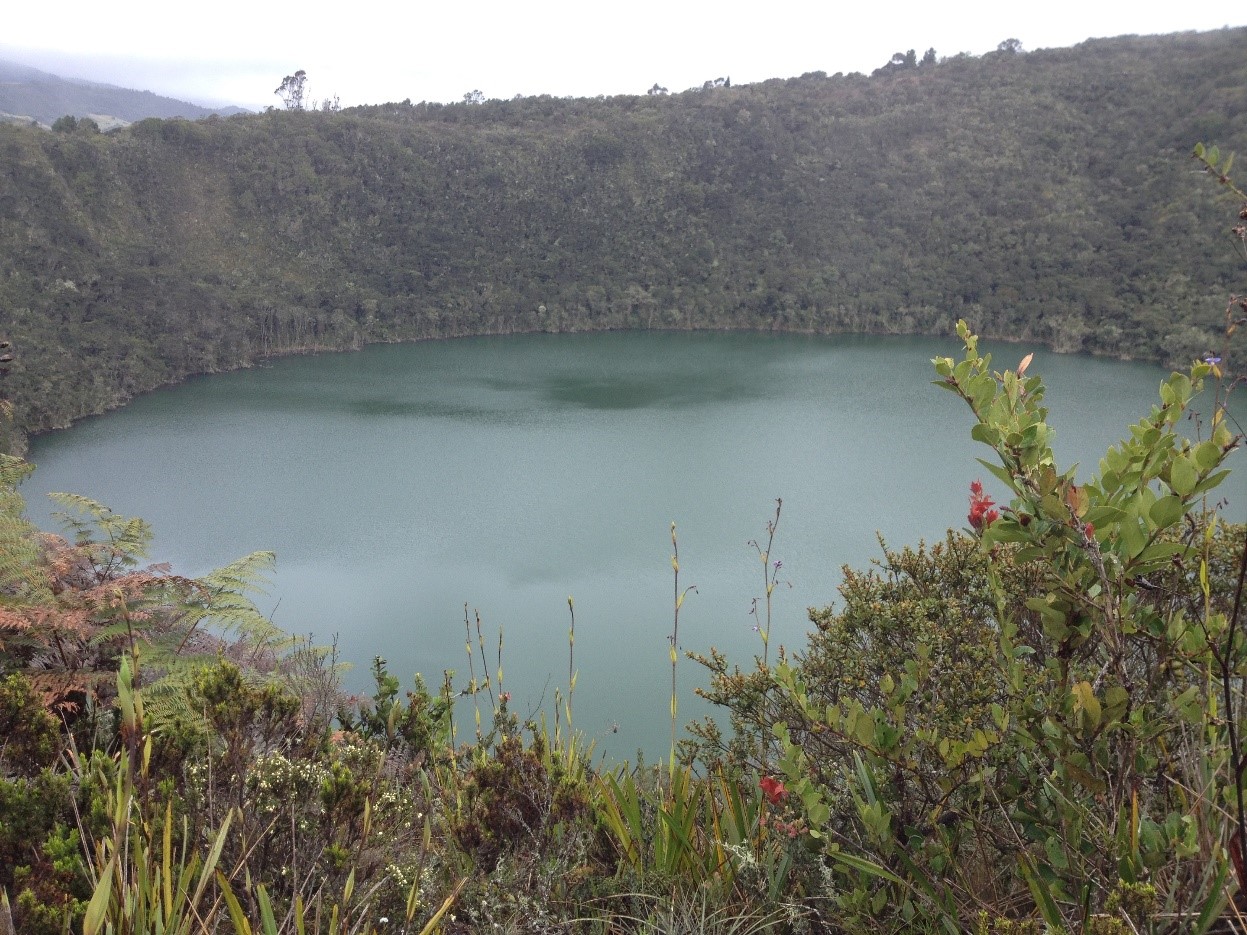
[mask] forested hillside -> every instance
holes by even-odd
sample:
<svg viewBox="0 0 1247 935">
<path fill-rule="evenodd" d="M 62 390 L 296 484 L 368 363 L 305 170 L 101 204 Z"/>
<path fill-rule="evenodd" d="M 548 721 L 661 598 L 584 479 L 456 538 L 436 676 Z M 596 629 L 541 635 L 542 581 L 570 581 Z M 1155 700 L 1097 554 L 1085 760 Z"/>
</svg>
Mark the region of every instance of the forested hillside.
<svg viewBox="0 0 1247 935">
<path fill-rule="evenodd" d="M 1186 155 L 1199 139 L 1229 150 L 1247 148 L 1247 29 L 1092 42 L 1071 49 L 957 58 L 862 76 L 813 76 L 679 94 L 593 99 L 530 98 L 457 104 L 389 104 L 330 113 L 289 111 L 199 121 L 149 119 L 113 133 L 0 125 L 0 335 L 12 339 L 16 360 L 4 386 L 23 431 L 49 429 L 189 374 L 247 365 L 269 355 L 371 342 L 508 331 L 626 328 L 751 328 L 819 331 L 948 332 L 960 317 L 985 334 L 1045 343 L 1057 349 L 1180 362 L 1219 348 L 1236 261 L 1217 193 Z"/>
</svg>

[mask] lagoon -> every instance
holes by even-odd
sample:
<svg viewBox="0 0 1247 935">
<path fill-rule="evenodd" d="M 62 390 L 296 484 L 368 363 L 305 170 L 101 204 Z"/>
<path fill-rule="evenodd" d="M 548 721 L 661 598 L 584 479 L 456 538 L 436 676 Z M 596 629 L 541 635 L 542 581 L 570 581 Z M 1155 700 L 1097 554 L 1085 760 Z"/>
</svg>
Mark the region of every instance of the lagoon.
<svg viewBox="0 0 1247 935">
<path fill-rule="evenodd" d="M 350 691 L 367 692 L 371 658 L 381 654 L 405 684 L 418 671 L 435 687 L 448 667 L 466 685 L 464 616 L 479 612 L 494 667 L 497 633 L 502 629 L 505 687 L 520 718 L 552 711 L 555 689 L 567 692 L 569 595 L 575 599 L 575 722 L 609 758 L 665 756 L 669 742 L 670 637 L 673 599 L 670 524 L 677 523 L 682 587 L 694 585 L 680 612 L 679 647 L 703 653 L 713 645 L 744 666 L 762 649 L 751 608 L 765 589 L 757 550 L 780 497 L 784 504 L 771 558 L 781 561 L 771 646 L 802 646 L 808 607 L 834 603 L 842 565 L 864 566 L 879 553 L 879 537 L 895 548 L 965 526 L 969 483 L 979 477 L 1000 500 L 999 488 L 974 458 L 990 453 L 970 440 L 971 414 L 955 396 L 932 386 L 931 356 L 959 356 L 955 339 L 638 332 L 472 338 L 279 360 L 255 369 L 201 378 L 143 396 L 123 409 L 32 440 L 30 458 L 39 468 L 23 487 L 32 519 L 54 529 L 47 491 L 70 490 L 150 521 L 156 533 L 152 558 L 194 576 L 254 550 L 276 550 L 278 565 L 260 604 L 283 630 L 338 644 Z M 1152 366 L 1037 351 L 1030 370 L 1045 377 L 1058 458 L 1089 477 L 1103 451 L 1151 406 L 1164 373 Z M 680 659 L 680 722 L 706 714 L 693 692 L 706 679 L 696 664 Z M 1241 521 L 1247 488 L 1240 466 L 1220 491 Z M 997 364 L 1012 367 L 1031 348 L 995 345 Z"/>
</svg>

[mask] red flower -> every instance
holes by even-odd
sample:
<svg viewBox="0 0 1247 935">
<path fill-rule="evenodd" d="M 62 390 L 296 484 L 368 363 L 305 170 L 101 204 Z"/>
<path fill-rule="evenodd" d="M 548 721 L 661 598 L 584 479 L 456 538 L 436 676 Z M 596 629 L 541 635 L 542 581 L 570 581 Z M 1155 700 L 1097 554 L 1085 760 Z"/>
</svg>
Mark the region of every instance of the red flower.
<svg viewBox="0 0 1247 935">
<path fill-rule="evenodd" d="M 768 776 L 760 780 L 759 785 L 767 799 L 769 803 L 773 805 L 778 803 L 786 797 L 787 792 L 782 781 Z"/>
<path fill-rule="evenodd" d="M 970 486 L 970 510 L 968 516 L 968 520 L 972 528 L 980 531 L 999 519 L 999 512 L 994 509 L 995 504 L 991 497 L 984 493 L 981 482 L 974 480 Z"/>
</svg>

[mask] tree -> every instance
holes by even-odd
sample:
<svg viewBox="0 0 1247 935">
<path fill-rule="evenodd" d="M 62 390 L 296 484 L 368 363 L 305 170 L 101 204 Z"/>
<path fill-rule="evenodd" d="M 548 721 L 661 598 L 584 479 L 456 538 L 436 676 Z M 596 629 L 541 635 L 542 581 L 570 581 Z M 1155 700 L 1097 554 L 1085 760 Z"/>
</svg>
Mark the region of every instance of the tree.
<svg viewBox="0 0 1247 935">
<path fill-rule="evenodd" d="M 911 49 L 906 52 L 895 52 L 888 63 L 880 69 L 876 70 L 875 74 L 879 74 L 904 69 L 915 68 L 918 64 L 915 50 Z"/>
<path fill-rule="evenodd" d="M 469 104 L 483 104 L 486 98 L 482 92 L 478 89 L 474 89 L 474 90 L 467 92 L 463 95 L 463 102 Z"/>
<path fill-rule="evenodd" d="M 927 49 L 922 58 L 920 64 L 924 66 L 929 65 L 933 65 L 937 63 L 937 54 L 935 49 L 932 47 Z"/>
<path fill-rule="evenodd" d="M 651 96 L 664 95 L 669 93 L 668 89 L 656 82 L 646 93 Z"/>
<path fill-rule="evenodd" d="M 280 97 L 286 110 L 302 110 L 307 76 L 305 71 L 301 69 L 292 74 L 284 77 L 280 85 L 275 89 L 274 94 Z"/>
<path fill-rule="evenodd" d="M 999 43 L 996 51 L 1012 55 L 1020 54 L 1024 51 L 1021 41 L 1015 38 L 1009 38 Z"/>
</svg>

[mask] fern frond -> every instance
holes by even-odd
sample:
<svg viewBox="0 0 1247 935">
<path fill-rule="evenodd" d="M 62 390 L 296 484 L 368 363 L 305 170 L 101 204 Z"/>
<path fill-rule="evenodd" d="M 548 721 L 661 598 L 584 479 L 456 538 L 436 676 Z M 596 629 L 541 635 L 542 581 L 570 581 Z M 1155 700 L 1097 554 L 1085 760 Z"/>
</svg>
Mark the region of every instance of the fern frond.
<svg viewBox="0 0 1247 935">
<path fill-rule="evenodd" d="M 189 603 L 186 610 L 192 628 L 206 622 L 218 633 L 234 635 L 245 642 L 275 647 L 290 643 L 290 636 L 276 626 L 257 608 L 249 594 L 263 593 L 264 575 L 274 567 L 275 557 L 272 552 L 260 551 L 243 557 L 198 579 L 200 591 Z"/>
<path fill-rule="evenodd" d="M 145 716 L 151 729 L 157 732 L 174 723 L 193 725 L 206 730 L 207 726 L 202 709 L 192 701 L 192 692 L 196 672 L 214 657 L 210 657 L 193 665 L 182 665 L 143 687 L 143 695 Z"/>
<path fill-rule="evenodd" d="M 21 458 L 5 454 L 0 454 L 0 487 L 14 488 L 34 471 L 35 466 Z"/>
<path fill-rule="evenodd" d="M 241 594 L 264 592 L 266 584 L 265 576 L 275 568 L 276 556 L 272 551 L 258 551 L 242 557 L 198 579 L 202 583 L 211 590 Z"/>
<path fill-rule="evenodd" d="M 15 487 L 33 471 L 33 466 L 23 460 L 6 455 L 0 455 L 0 604 L 29 601 L 42 602 L 52 599 L 47 582 L 40 568 L 41 543 L 39 530 L 24 517 L 25 501 Z"/>
<path fill-rule="evenodd" d="M 63 669 L 30 667 L 24 671 L 25 676 L 47 710 L 60 713 L 71 713 L 79 709 L 82 700 L 92 701 L 112 695 L 115 691 L 116 671 L 92 671 L 81 669 L 69 671 Z"/>
<path fill-rule="evenodd" d="M 58 492 L 50 492 L 47 497 L 63 508 L 52 515 L 67 529 L 73 532 L 76 537 L 89 536 L 98 522 L 109 516 L 113 515 L 111 509 L 96 500 L 77 494 Z"/>
<path fill-rule="evenodd" d="M 121 516 L 97 501 L 80 495 L 67 493 L 50 493 L 48 497 L 64 508 L 53 515 L 71 532 L 78 547 L 87 549 L 92 561 L 107 574 L 123 567 L 133 567 L 148 554 L 152 535 L 151 525 L 141 518 Z"/>
</svg>

